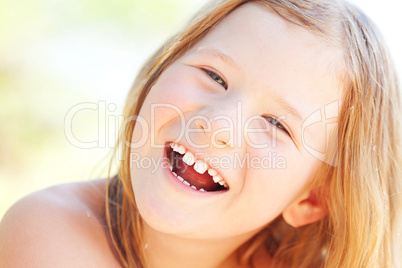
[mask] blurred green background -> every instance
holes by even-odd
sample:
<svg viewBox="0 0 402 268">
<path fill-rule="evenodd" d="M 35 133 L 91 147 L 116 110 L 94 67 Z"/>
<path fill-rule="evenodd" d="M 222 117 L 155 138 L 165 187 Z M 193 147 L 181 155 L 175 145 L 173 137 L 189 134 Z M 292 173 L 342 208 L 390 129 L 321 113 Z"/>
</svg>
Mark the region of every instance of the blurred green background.
<svg viewBox="0 0 402 268">
<path fill-rule="evenodd" d="M 92 178 L 105 176 L 108 162 L 104 159 L 114 144 L 116 125 L 112 120 L 120 113 L 125 95 L 130 87 L 138 69 L 144 61 L 158 46 L 178 29 L 206 1 L 164 0 L 116 0 L 110 1 L 96 0 L 2 0 L 0 11 L 0 204 L 0 219 L 8 208 L 24 195 L 51 185 L 67 182 L 88 180 Z M 64 129 L 65 117 L 71 108 L 80 103 L 89 103 L 100 106 L 98 110 L 87 109 L 78 113 L 73 117 L 72 131 L 77 140 L 88 142 L 98 140 L 98 135 L 106 135 L 107 140 L 106 144 L 98 144 L 98 148 L 86 149 L 78 148 L 69 142 L 65 136 Z M 99 111 L 106 117 L 106 124 L 99 122 Z M 107 109 L 102 112 L 101 105 L 106 105 Z M 103 124 L 99 133 L 98 124 Z"/>
<path fill-rule="evenodd" d="M 105 176 L 107 164 L 106 157 L 113 144 L 117 129 L 115 119 L 121 111 L 124 98 L 140 65 L 157 47 L 180 27 L 206 1 L 166 0 L 107 0 L 2 0 L 0 11 L 0 187 L 0 219 L 8 208 L 21 197 L 39 189 L 59 183 L 88 180 L 92 178 Z M 400 4 L 391 0 L 377 1 L 359 1 L 354 1 L 365 10 L 377 23 L 384 32 L 389 43 L 397 65 L 400 72 L 402 43 L 400 35 L 401 18 L 399 14 Z M 65 118 L 71 108 L 81 103 L 90 103 L 98 109 L 87 109 L 76 114 L 72 121 L 72 131 L 77 140 L 89 142 L 98 140 L 100 134 L 106 138 L 106 143 L 89 149 L 78 148 L 65 137 Z M 98 120 L 103 117 L 111 120 Z"/>
</svg>

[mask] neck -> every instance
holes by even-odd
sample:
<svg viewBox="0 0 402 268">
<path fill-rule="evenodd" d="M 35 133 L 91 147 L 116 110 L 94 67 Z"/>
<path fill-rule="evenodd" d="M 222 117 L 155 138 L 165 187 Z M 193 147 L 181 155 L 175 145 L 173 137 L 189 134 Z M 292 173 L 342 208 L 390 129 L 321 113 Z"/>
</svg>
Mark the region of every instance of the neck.
<svg viewBox="0 0 402 268">
<path fill-rule="evenodd" d="M 253 236 L 257 231 L 231 238 L 213 239 L 192 239 L 159 232 L 144 224 L 145 249 L 149 267 L 156 268 L 164 267 L 168 268 L 172 267 L 176 268 L 187 267 L 202 268 L 206 267 L 210 268 L 239 267 L 243 267 L 238 262 L 236 253 L 238 248 Z"/>
</svg>

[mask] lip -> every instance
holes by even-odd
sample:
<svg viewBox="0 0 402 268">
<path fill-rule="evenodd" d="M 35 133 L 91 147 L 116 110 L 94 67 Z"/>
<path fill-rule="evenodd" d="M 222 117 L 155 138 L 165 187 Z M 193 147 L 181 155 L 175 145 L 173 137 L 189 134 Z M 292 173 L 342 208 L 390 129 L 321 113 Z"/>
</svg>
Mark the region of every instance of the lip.
<svg viewBox="0 0 402 268">
<path fill-rule="evenodd" d="M 167 151 L 164 147 L 163 152 L 163 169 L 169 182 L 175 187 L 179 189 L 181 191 L 191 194 L 204 197 L 207 196 L 214 196 L 223 194 L 227 192 L 228 192 L 228 190 L 220 191 L 208 191 L 202 192 L 185 185 L 177 179 L 177 178 L 172 172 L 169 168 L 169 165 L 167 156 L 166 151 Z M 164 146 L 169 146 L 170 142 L 166 142 Z"/>
</svg>

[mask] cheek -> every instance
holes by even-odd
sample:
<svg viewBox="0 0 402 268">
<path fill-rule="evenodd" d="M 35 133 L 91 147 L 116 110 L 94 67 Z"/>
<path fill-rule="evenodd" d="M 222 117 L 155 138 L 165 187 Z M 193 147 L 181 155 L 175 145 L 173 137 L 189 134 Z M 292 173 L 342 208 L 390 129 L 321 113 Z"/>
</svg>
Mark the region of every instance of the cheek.
<svg viewBox="0 0 402 268">
<path fill-rule="evenodd" d="M 193 109 L 200 101 L 200 100 L 195 91 L 191 79 L 187 78 L 176 79 L 181 74 L 177 74 L 174 76 L 169 76 L 170 72 L 166 71 L 158 80 L 155 85 L 151 89 L 144 103 L 140 112 L 140 116 L 144 117 L 148 122 L 152 123 L 155 127 L 176 117 L 183 118 L 185 112 Z"/>
<path fill-rule="evenodd" d="M 141 108 L 137 121 L 136 127 L 134 128 L 132 140 L 136 143 L 140 143 L 144 145 L 148 143 L 155 144 L 156 140 L 151 139 L 157 139 L 158 135 L 157 135 L 164 126 L 172 121 L 172 120 L 183 121 L 184 117 L 184 112 L 186 109 L 185 104 L 190 102 L 189 101 L 184 94 L 180 94 L 180 85 L 171 84 L 168 80 L 162 79 L 152 87 Z"/>
<path fill-rule="evenodd" d="M 155 138 L 158 144 L 165 142 L 157 139 L 164 135 L 157 135 L 162 133 L 168 135 L 170 139 L 174 140 L 182 135 L 187 123 L 186 115 L 193 111 L 202 109 L 209 101 L 207 93 L 198 80 L 197 75 L 194 71 L 189 71 L 188 69 L 171 66 L 163 73 L 155 84 L 150 90 L 143 104 L 139 115 L 140 119 L 143 123 L 139 124 L 139 128 L 134 129 L 133 140 L 136 141 L 143 139 L 143 134 L 147 135 L 148 140 Z"/>
<path fill-rule="evenodd" d="M 261 222 L 267 219 L 272 220 L 282 213 L 282 211 L 294 201 L 300 195 L 304 188 L 317 170 L 318 162 L 306 155 L 303 155 L 295 149 L 279 145 L 279 146 L 273 149 L 265 150 L 257 150 L 254 154 L 249 156 L 252 159 L 259 159 L 254 161 L 254 165 L 251 165 L 247 172 L 244 192 L 248 192 L 248 204 L 250 204 L 250 217 L 260 217 Z"/>
<path fill-rule="evenodd" d="M 303 122 L 301 130 L 301 139 L 303 150 L 304 150 L 317 159 L 325 162 L 326 154 L 336 148 L 338 140 L 337 134 L 338 128 L 338 120 L 340 109 L 340 101 L 332 101 L 328 100 L 324 102 L 317 99 L 317 103 L 325 103 L 325 105 L 320 106 L 316 106 L 315 111 L 312 107 L 308 113 L 309 115 Z"/>
<path fill-rule="evenodd" d="M 306 126 L 303 130 L 304 137 L 303 144 L 304 149 L 308 151 L 315 151 L 323 154 L 326 150 L 326 148 L 327 128 L 330 127 L 324 122 L 316 122 L 316 123 L 309 125 Z"/>
<path fill-rule="evenodd" d="M 163 72 L 148 94 L 147 99 L 150 103 L 165 103 L 180 106 L 183 104 L 197 103 L 200 101 L 198 96 L 201 89 L 198 80 L 196 73 L 190 67 L 182 66 L 177 63 L 173 65 Z"/>
<path fill-rule="evenodd" d="M 337 162 L 334 162 L 336 158 L 336 153 L 338 146 L 338 123 L 335 121 L 323 122 L 317 122 L 313 124 L 307 126 L 303 131 L 304 138 L 302 144 L 303 153 L 316 160 L 316 161 L 325 163 L 333 166 Z"/>
</svg>

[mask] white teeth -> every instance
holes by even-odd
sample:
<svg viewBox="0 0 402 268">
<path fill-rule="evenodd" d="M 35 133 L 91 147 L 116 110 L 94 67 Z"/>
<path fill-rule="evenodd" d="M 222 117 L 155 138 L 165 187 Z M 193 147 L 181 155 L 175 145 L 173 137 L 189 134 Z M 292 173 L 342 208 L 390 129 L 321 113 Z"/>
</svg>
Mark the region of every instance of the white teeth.
<svg viewBox="0 0 402 268">
<path fill-rule="evenodd" d="M 216 184 L 217 183 L 222 180 L 222 177 L 220 175 L 217 175 L 213 176 L 213 180 Z"/>
<path fill-rule="evenodd" d="M 177 177 L 177 173 L 173 172 L 172 173 Z"/>
<path fill-rule="evenodd" d="M 227 188 L 228 188 L 228 185 L 218 173 L 215 169 L 211 168 L 208 169 L 208 166 L 205 162 L 201 161 L 202 160 L 195 161 L 195 157 L 194 154 L 189 151 L 182 145 L 177 144 L 172 142 L 170 146 L 173 150 L 173 151 L 183 155 L 182 160 L 185 163 L 190 166 L 194 165 L 193 167 L 195 171 L 199 173 L 199 174 L 203 174 L 208 170 L 208 174 L 212 177 L 214 182 L 219 184 Z M 190 188 L 198 189 L 194 186 L 191 186 L 190 183 L 185 180 L 174 172 L 172 171 L 174 167 L 170 166 L 169 167 L 172 172 L 180 181 L 186 185 L 192 187 Z M 198 191 L 204 192 L 206 191 L 202 188 Z"/>
<path fill-rule="evenodd" d="M 194 170 L 201 174 L 205 173 L 205 171 L 206 171 L 208 167 L 206 163 L 202 161 L 196 161 L 193 168 L 194 168 Z"/>
<path fill-rule="evenodd" d="M 178 153 L 183 154 L 184 154 L 186 150 L 184 146 L 180 145 L 178 148 Z"/>
<path fill-rule="evenodd" d="M 186 150 L 184 146 L 173 143 L 172 142 L 170 146 L 173 150 L 173 151 L 177 152 L 181 154 L 183 154 L 187 151 Z"/>
<path fill-rule="evenodd" d="M 220 175 L 216 175 L 214 176 L 213 177 L 213 181 L 216 183 L 218 183 L 223 186 L 227 188 L 228 188 L 228 185 L 227 184 Z"/>
<path fill-rule="evenodd" d="M 189 152 L 185 153 L 185 154 L 182 159 L 186 164 L 190 166 L 194 164 L 195 163 L 195 159 L 194 155 L 190 152 Z"/>
<path fill-rule="evenodd" d="M 211 168 L 209 169 L 208 170 L 208 174 L 211 176 L 216 176 L 218 174 L 217 171 Z"/>
<path fill-rule="evenodd" d="M 173 149 L 173 151 L 178 152 L 178 149 L 179 145 L 178 144 L 174 144 Z"/>
</svg>

